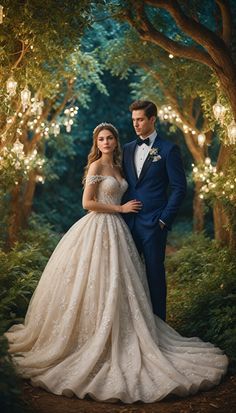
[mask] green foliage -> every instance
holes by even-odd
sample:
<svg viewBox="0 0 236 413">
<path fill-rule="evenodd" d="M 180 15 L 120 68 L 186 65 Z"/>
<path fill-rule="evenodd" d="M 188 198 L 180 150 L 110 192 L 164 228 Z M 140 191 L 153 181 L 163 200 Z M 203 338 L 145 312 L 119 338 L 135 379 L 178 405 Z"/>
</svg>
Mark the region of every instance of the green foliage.
<svg viewBox="0 0 236 413">
<path fill-rule="evenodd" d="M 20 241 L 14 247 L 11 251 L 7 252 L 1 249 L 0 252 L 0 324 L 6 328 L 10 325 L 9 324 L 24 317 L 30 299 L 32 294 L 35 289 L 43 269 L 47 262 L 49 256 L 58 241 L 58 237 L 51 229 L 49 225 L 44 223 L 37 215 L 32 215 L 30 222 L 30 227 L 21 233 Z"/>
<path fill-rule="evenodd" d="M 11 356 L 7 353 L 8 345 L 6 338 L 2 336 L 3 332 L 0 326 L 0 361 L 1 359 L 0 368 L 0 408 L 2 413 L 30 413 L 29 407 L 25 405 L 21 398 L 21 388 L 22 384 L 21 380 L 17 375 L 11 360 Z"/>
<path fill-rule="evenodd" d="M 21 389 L 22 383 L 16 372 L 10 356 L 7 351 L 8 347 L 8 343 L 3 334 L 10 326 L 11 324 L 22 321 L 29 303 L 32 294 L 35 289 L 42 272 L 47 262 L 48 258 L 58 241 L 58 236 L 53 232 L 48 224 L 45 224 L 39 216 L 33 215 L 30 221 L 30 225 L 28 229 L 22 232 L 20 240 L 11 251 L 7 252 L 1 249 L 0 243 L 0 361 L 0 406 L 1 412 L 8 413 L 25 413 L 29 410 L 22 401 L 21 394 Z"/>
<path fill-rule="evenodd" d="M 169 292 L 168 307 L 169 321 L 181 334 L 189 336 L 198 336 L 217 345 L 221 348 L 230 356 L 233 363 L 236 363 L 236 329 L 235 325 L 236 315 L 236 290 L 235 286 L 236 266 L 236 260 L 234 255 L 230 253 L 227 248 L 223 248 L 203 235 L 196 235 L 186 238 L 183 247 L 168 259 L 168 272 Z"/>
</svg>

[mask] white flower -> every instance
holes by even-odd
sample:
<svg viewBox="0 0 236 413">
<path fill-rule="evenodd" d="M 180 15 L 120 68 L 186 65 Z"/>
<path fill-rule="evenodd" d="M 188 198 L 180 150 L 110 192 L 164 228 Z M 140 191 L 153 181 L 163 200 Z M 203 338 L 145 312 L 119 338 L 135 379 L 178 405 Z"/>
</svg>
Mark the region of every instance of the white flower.
<svg viewBox="0 0 236 413">
<path fill-rule="evenodd" d="M 151 148 L 149 152 L 149 156 L 152 158 L 152 162 L 155 162 L 160 160 L 161 158 L 161 157 L 158 152 L 159 150 L 159 148 Z"/>
</svg>

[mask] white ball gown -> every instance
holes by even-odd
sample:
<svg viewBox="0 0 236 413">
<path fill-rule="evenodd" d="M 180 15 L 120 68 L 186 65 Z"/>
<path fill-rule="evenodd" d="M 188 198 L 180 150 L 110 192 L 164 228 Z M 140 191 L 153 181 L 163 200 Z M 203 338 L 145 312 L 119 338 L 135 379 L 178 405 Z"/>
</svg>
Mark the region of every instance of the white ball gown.
<svg viewBox="0 0 236 413">
<path fill-rule="evenodd" d="M 153 314 L 143 265 L 126 224 L 118 213 L 104 213 L 90 212 L 72 226 L 60 241 L 49 260 L 31 300 L 26 316 L 24 324 L 12 326 L 6 333 L 18 372 L 25 378 L 29 378 L 34 386 L 39 386 L 57 395 L 76 396 L 81 399 L 88 395 L 97 400 L 104 401 L 120 400 L 126 403 L 141 401 L 148 403 L 159 400 L 170 394 L 185 396 L 218 384 L 226 372 L 228 360 L 221 350 L 210 343 L 205 343 L 197 338 L 185 338 Z M 119 204 L 127 186 L 125 179 L 120 183 L 112 176 L 95 175 L 87 178 L 87 185 L 99 182 L 97 199 L 104 203 Z"/>
</svg>

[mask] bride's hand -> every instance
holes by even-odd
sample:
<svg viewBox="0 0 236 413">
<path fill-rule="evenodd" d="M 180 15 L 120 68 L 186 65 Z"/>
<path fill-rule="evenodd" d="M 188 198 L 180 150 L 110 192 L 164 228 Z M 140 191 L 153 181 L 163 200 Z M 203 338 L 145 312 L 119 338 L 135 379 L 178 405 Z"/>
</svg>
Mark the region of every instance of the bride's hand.
<svg viewBox="0 0 236 413">
<path fill-rule="evenodd" d="M 141 210 L 142 206 L 142 205 L 141 201 L 136 200 L 132 200 L 120 206 L 121 208 L 121 213 L 128 213 L 133 212 L 137 213 Z"/>
</svg>

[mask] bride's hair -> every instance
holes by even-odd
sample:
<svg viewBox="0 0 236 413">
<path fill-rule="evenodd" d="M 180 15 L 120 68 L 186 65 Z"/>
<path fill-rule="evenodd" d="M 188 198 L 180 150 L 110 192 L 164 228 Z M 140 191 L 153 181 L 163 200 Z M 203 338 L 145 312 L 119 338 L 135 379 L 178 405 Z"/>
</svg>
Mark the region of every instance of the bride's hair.
<svg viewBox="0 0 236 413">
<path fill-rule="evenodd" d="M 117 129 L 112 124 L 104 122 L 97 125 L 93 132 L 93 143 L 92 147 L 88 156 L 88 161 L 84 171 L 83 182 L 84 185 L 88 171 L 89 168 L 92 163 L 100 158 L 102 154 L 97 145 L 97 138 L 99 133 L 103 130 L 109 130 L 115 138 L 116 140 L 117 145 L 114 151 L 113 156 L 113 161 L 115 165 L 120 167 L 121 163 L 121 149 L 119 141 L 119 134 Z"/>
</svg>

